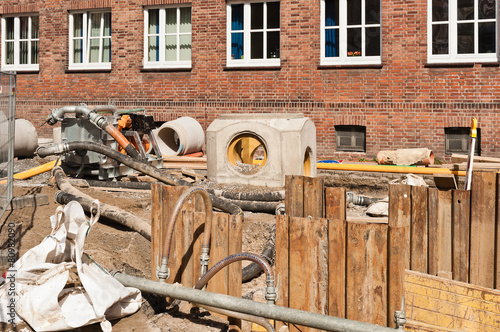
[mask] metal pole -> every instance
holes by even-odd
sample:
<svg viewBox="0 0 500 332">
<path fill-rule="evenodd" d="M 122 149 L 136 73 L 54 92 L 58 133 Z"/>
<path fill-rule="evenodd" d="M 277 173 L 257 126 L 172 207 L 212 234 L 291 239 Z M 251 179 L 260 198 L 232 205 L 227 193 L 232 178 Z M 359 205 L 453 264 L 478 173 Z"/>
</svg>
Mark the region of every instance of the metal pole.
<svg viewBox="0 0 500 332">
<path fill-rule="evenodd" d="M 171 297 L 190 302 L 252 315 L 260 317 L 282 321 L 327 331 L 344 332 L 385 332 L 394 331 L 394 329 L 377 325 L 330 316 L 274 305 L 267 304 L 221 294 L 203 291 L 186 287 L 173 285 L 127 275 L 116 271 L 111 274 L 126 287 L 135 287 L 144 292 L 158 294 L 167 297 Z"/>
</svg>

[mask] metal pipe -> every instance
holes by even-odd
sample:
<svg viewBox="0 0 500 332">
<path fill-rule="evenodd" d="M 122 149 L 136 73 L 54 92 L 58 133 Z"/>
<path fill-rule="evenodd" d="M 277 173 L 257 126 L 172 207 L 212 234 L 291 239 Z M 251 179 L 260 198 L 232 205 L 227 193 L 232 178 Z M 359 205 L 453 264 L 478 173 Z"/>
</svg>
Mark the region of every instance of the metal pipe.
<svg viewBox="0 0 500 332">
<path fill-rule="evenodd" d="M 205 225 L 202 243 L 202 252 L 200 257 L 201 271 L 200 275 L 204 275 L 208 266 L 209 256 L 210 242 L 212 219 L 213 212 L 212 211 L 212 204 L 208 192 L 201 188 L 197 187 L 193 187 L 186 190 L 179 198 L 174 208 L 169 222 L 168 223 L 164 238 L 164 243 L 162 250 L 161 264 L 157 269 L 157 276 L 161 282 L 164 282 L 169 276 L 168 262 L 170 253 L 174 227 L 182 207 L 187 199 L 194 194 L 198 194 L 203 198 L 205 206 Z"/>
<path fill-rule="evenodd" d="M 338 170 L 355 171 L 376 172 L 399 173 L 427 174 L 453 174 L 459 176 L 465 176 L 465 171 L 453 171 L 448 169 L 442 168 L 419 167 L 407 166 L 399 166 L 377 165 L 346 164 L 337 164 L 321 163 L 317 163 L 317 168 L 320 169 Z"/>
<path fill-rule="evenodd" d="M 263 303 L 216 293 L 199 290 L 155 281 L 128 275 L 116 271 L 111 274 L 126 287 L 135 287 L 144 292 L 152 293 L 167 297 L 171 297 L 182 300 L 200 304 L 248 314 L 269 319 L 273 319 L 303 326 L 335 332 L 391 332 L 395 329 L 367 323 L 314 313 L 285 307 Z"/>
<path fill-rule="evenodd" d="M 251 315 L 232 311 L 230 310 L 222 309 L 199 304 L 194 302 L 193 305 L 207 310 L 213 312 L 228 316 L 234 317 L 239 319 L 248 321 L 260 325 L 268 331 L 266 332 L 275 332 L 275 330 L 271 323 L 264 318 Z"/>
</svg>

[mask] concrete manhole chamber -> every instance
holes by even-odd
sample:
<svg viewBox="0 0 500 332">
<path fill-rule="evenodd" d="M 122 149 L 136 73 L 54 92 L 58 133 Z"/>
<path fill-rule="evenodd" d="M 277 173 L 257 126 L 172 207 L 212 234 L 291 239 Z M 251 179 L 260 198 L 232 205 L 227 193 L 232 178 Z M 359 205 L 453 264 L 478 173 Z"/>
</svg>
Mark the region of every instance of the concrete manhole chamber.
<svg viewBox="0 0 500 332">
<path fill-rule="evenodd" d="M 222 115 L 209 126 L 206 132 L 207 174 L 210 180 L 219 183 L 236 183 L 272 187 L 283 187 L 285 183 L 285 175 L 297 175 L 316 176 L 316 130 L 312 121 L 301 114 L 291 114 L 283 113 L 267 114 L 232 114 Z"/>
</svg>

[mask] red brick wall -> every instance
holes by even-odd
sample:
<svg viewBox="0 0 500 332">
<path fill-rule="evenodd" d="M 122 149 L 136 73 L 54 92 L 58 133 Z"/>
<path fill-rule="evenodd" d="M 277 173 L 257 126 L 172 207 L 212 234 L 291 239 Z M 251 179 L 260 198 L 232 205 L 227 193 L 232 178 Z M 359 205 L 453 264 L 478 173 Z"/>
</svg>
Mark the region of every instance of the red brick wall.
<svg viewBox="0 0 500 332">
<path fill-rule="evenodd" d="M 48 0 L 43 2 L 35 1 L 3 1 L 0 13 L 40 12 L 40 73 L 19 73 L 18 78 L 17 108 L 19 116 L 30 119 L 37 125 L 41 125 L 50 109 L 83 102 L 90 105 L 112 101 L 121 109 L 143 107 L 159 121 L 168 121 L 184 115 L 195 117 L 205 128 L 222 113 L 239 112 L 300 112 L 311 118 L 317 127 L 318 156 L 328 158 L 372 158 L 380 150 L 402 148 L 425 147 L 433 149 L 437 159 L 444 159 L 444 127 L 455 126 L 469 127 L 472 117 L 477 117 L 482 137 L 482 155 L 500 157 L 500 148 L 496 142 L 500 120 L 500 99 L 495 92 L 500 89 L 499 65 L 427 66 L 426 0 L 383 2 L 383 29 L 382 66 L 320 68 L 320 0 L 282 0 L 281 68 L 270 70 L 230 70 L 225 68 L 226 44 L 226 0 L 192 0 L 193 39 L 191 71 L 142 71 L 143 47 L 143 6 L 181 1 L 137 0 L 133 1 L 103 0 L 70 1 Z M 112 7 L 112 70 L 108 72 L 68 72 L 68 10 Z M 334 124 L 362 125 L 367 127 L 367 153 L 336 153 Z M 51 135 L 51 128 L 46 124 L 40 130 L 40 136 Z"/>
</svg>

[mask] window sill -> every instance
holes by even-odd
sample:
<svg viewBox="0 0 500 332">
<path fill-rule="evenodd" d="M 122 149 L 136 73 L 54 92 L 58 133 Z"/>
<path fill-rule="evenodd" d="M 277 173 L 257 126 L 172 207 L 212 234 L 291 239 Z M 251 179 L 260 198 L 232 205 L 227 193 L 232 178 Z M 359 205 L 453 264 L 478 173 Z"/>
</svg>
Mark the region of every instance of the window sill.
<svg viewBox="0 0 500 332">
<path fill-rule="evenodd" d="M 383 68 L 383 64 L 355 64 L 357 65 L 351 64 L 347 64 L 343 65 L 337 64 L 339 65 L 320 65 L 316 68 L 321 69 L 371 69 L 381 69 Z"/>
<path fill-rule="evenodd" d="M 142 68 L 141 67 L 140 72 L 188 72 L 192 71 L 192 70 L 191 66 L 190 68 Z"/>
<path fill-rule="evenodd" d="M 81 68 L 83 69 L 66 69 L 65 72 L 67 74 L 71 74 L 76 73 L 74 74 L 87 73 L 110 73 L 112 69 L 85 69 Z"/>
<path fill-rule="evenodd" d="M 7 69 L 1 69 L 0 71 L 7 73 L 14 73 L 18 75 L 27 74 L 39 74 L 39 70 L 33 69 L 35 70 L 31 70 Z"/>
<path fill-rule="evenodd" d="M 461 62 L 456 63 L 448 62 L 443 62 L 441 63 L 427 63 L 423 66 L 426 68 L 470 68 L 474 67 L 475 63 L 473 62 L 465 62 L 459 63 Z"/>
<path fill-rule="evenodd" d="M 226 66 L 222 68 L 225 71 L 276 71 L 281 70 L 281 66 Z"/>
</svg>

